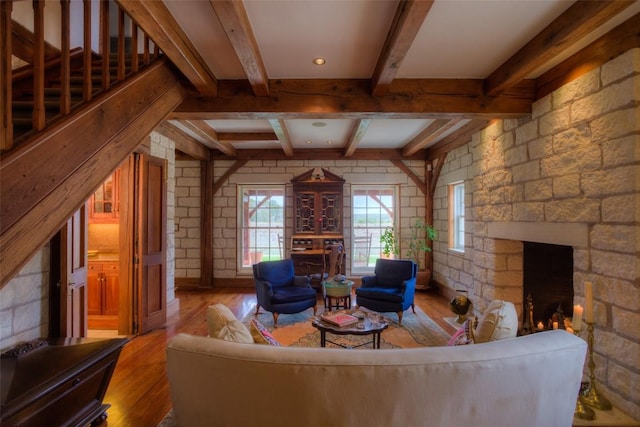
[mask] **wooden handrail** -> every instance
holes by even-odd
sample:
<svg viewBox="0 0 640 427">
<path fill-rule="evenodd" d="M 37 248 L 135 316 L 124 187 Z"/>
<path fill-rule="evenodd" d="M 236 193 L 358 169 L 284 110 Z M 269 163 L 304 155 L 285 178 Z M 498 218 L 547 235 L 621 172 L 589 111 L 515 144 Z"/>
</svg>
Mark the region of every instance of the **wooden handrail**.
<svg viewBox="0 0 640 427">
<path fill-rule="evenodd" d="M 79 102 L 90 102 L 98 92 L 107 91 L 114 85 L 134 75 L 160 57 L 159 49 L 147 34 L 118 6 L 110 8 L 108 0 L 99 0 L 100 6 L 94 10 L 91 6 L 96 0 L 83 0 L 82 46 L 70 46 L 73 24 L 70 19 L 74 4 L 69 0 L 58 0 L 60 5 L 60 21 L 55 23 L 61 27 L 60 50 L 52 57 L 52 46 L 44 38 L 45 21 L 54 14 L 47 14 L 47 8 L 53 2 L 49 0 L 31 0 L 33 8 L 33 33 L 28 32 L 22 24 L 12 21 L 13 5 L 14 0 L 3 0 L 0 4 L 1 35 L 0 82 L 0 150 L 5 153 L 14 148 L 17 140 L 26 140 L 26 136 L 35 137 L 33 132 L 26 132 L 24 113 L 20 120 L 13 109 L 14 101 L 19 100 L 23 112 L 25 101 L 33 102 L 33 108 L 29 109 L 31 128 L 37 132 L 44 130 L 53 119 L 57 121 L 63 116 L 69 115 Z M 12 60 L 12 40 L 20 40 L 22 56 L 29 56 L 28 65 L 13 69 Z M 98 41 L 92 38 L 95 32 L 92 24 L 95 12 L 99 14 Z M 74 85 L 74 75 L 82 76 L 82 100 L 75 97 L 81 93 L 71 86 L 79 87 L 79 81 Z M 111 20 L 117 20 L 117 34 L 110 34 Z M 100 83 L 93 79 L 92 69 L 100 69 Z M 116 64 L 112 74 L 111 50 L 115 50 Z M 142 31 L 143 41 L 142 46 L 138 47 L 139 31 Z M 56 96 L 59 107 L 54 109 L 52 96 Z M 54 95 L 48 88 L 56 87 L 59 92 Z M 117 46 L 111 46 L 111 39 L 117 39 Z M 98 54 L 93 51 L 92 46 L 98 46 Z M 154 54 L 149 54 L 153 42 Z M 82 52 L 82 58 L 76 56 L 76 52 Z M 131 43 L 127 43 L 128 36 Z"/>
</svg>

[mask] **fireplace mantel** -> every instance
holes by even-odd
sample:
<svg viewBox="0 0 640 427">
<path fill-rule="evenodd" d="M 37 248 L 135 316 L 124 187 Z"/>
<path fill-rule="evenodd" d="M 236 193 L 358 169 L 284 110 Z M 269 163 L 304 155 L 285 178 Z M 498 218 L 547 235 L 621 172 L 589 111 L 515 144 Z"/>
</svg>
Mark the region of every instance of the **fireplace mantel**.
<svg viewBox="0 0 640 427">
<path fill-rule="evenodd" d="M 552 244 L 584 248 L 588 247 L 588 228 L 587 224 L 536 222 L 493 222 L 488 224 L 488 236 L 492 238 L 501 239 Z"/>
</svg>

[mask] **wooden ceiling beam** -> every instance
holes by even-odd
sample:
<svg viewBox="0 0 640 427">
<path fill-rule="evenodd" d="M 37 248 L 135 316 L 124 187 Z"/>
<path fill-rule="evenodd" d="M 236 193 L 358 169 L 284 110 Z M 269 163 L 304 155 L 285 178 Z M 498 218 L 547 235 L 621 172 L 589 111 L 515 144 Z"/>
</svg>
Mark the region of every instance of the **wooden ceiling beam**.
<svg viewBox="0 0 640 427">
<path fill-rule="evenodd" d="M 153 41 L 190 82 L 200 94 L 214 97 L 217 93 L 217 81 L 205 62 L 170 12 L 162 1 L 116 0 L 117 3 Z"/>
<path fill-rule="evenodd" d="M 209 160 L 210 156 L 210 149 L 208 148 L 200 142 L 176 127 L 172 124 L 165 121 L 158 126 L 155 131 L 174 141 L 176 149 L 184 153 L 197 160 Z"/>
<path fill-rule="evenodd" d="M 208 125 L 204 120 L 188 120 L 180 123 L 184 126 L 201 138 L 206 146 L 211 149 L 217 149 L 229 156 L 235 156 L 236 152 L 235 148 L 229 143 L 220 141 L 215 130 Z"/>
<path fill-rule="evenodd" d="M 433 1 L 401 0 L 397 7 L 395 16 L 389 31 L 372 77 L 372 95 L 379 96 L 386 94 L 399 68 L 431 8 Z"/>
<path fill-rule="evenodd" d="M 292 157 L 294 153 L 292 142 L 285 124 L 284 120 L 278 119 L 268 119 L 271 125 L 280 142 L 283 151 L 286 157 Z"/>
<path fill-rule="evenodd" d="M 490 96 L 498 96 L 505 90 L 524 79 L 531 73 L 588 35 L 598 27 L 634 3 L 634 1 L 602 1 L 578 0 L 516 53 L 486 78 L 486 93 Z"/>
<path fill-rule="evenodd" d="M 254 149 L 237 150 L 237 155 L 234 157 L 230 157 L 217 152 L 212 152 L 212 160 L 219 160 L 241 159 L 256 160 L 344 160 L 344 149 L 340 148 L 330 148 L 328 149 L 296 149 L 292 156 L 287 156 L 281 149 L 270 149 L 266 150 Z M 376 160 L 385 159 L 390 160 L 395 159 L 418 160 L 424 160 L 424 153 L 420 152 L 409 157 L 403 156 L 401 150 L 391 149 L 361 149 L 355 151 L 349 160 Z"/>
<path fill-rule="evenodd" d="M 345 147 L 344 156 L 347 157 L 351 157 L 354 153 L 360 141 L 365 134 L 371 122 L 371 119 L 358 119 L 354 125 Z"/>
<path fill-rule="evenodd" d="M 218 132 L 218 137 L 219 141 L 232 142 L 245 142 L 250 141 L 273 142 L 279 142 L 278 137 L 275 132 Z"/>
<path fill-rule="evenodd" d="M 409 142 L 402 148 L 403 155 L 409 156 L 426 147 L 435 140 L 458 123 L 462 119 L 436 119 L 432 123 Z"/>
<path fill-rule="evenodd" d="M 445 137 L 430 147 L 426 148 L 426 160 L 433 160 L 441 157 L 447 153 L 469 142 L 474 134 L 480 131 L 489 125 L 491 123 L 486 120 L 473 120 Z"/>
<path fill-rule="evenodd" d="M 483 118 L 516 118 L 529 113 L 535 92 L 535 81 L 525 81 L 502 96 L 492 97 L 484 96 L 484 81 L 476 79 L 434 79 L 396 80 L 390 87 L 388 94 L 380 97 L 373 97 L 369 92 L 368 80 L 340 79 L 294 79 L 271 81 L 270 96 L 258 97 L 244 90 L 241 82 L 219 82 L 219 92 L 217 97 L 189 97 L 172 114 L 170 118 L 179 120 L 198 119 L 280 119 L 315 118 L 358 119 L 381 118 Z"/>
<path fill-rule="evenodd" d="M 536 100 L 543 97 L 573 80 L 598 67 L 633 48 L 640 47 L 640 13 L 637 13 L 595 41 L 540 76 L 536 80 Z"/>
<path fill-rule="evenodd" d="M 243 4 L 242 0 L 210 0 L 210 3 L 214 10 L 240 62 L 256 96 L 265 96 L 269 94 L 268 78 L 264 64 L 250 22 Z"/>
</svg>

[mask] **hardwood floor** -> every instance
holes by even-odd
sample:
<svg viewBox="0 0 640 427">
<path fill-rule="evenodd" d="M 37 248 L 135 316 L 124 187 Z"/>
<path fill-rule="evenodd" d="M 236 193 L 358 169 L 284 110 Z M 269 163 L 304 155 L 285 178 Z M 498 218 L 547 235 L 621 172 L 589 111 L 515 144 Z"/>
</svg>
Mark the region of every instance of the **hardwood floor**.
<svg viewBox="0 0 640 427">
<path fill-rule="evenodd" d="M 104 400 L 105 403 L 111 404 L 107 419 L 99 427 L 155 427 L 162 419 L 172 406 L 166 373 L 165 347 L 168 341 L 178 333 L 182 332 L 200 335 L 207 335 L 206 308 L 213 303 L 222 303 L 228 306 L 240 320 L 248 314 L 255 311 L 256 298 L 254 289 L 240 289 L 234 288 L 197 291 L 177 290 L 176 295 L 180 302 L 180 311 L 167 320 L 166 327 L 132 339 L 123 349 Z M 414 303 L 450 334 L 456 330 L 442 318 L 452 316 L 447 299 L 433 291 L 418 291 Z M 322 301 L 321 295 L 318 301 L 321 309 Z M 411 315 L 409 310 L 404 316 Z"/>
</svg>

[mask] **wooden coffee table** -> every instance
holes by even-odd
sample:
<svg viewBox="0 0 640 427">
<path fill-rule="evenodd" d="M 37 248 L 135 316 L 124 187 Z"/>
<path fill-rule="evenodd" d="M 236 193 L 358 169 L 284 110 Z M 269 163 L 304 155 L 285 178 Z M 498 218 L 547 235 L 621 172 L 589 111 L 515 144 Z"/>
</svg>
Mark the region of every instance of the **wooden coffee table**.
<svg viewBox="0 0 640 427">
<path fill-rule="evenodd" d="M 360 310 L 341 310 L 331 313 L 339 313 L 341 312 L 353 315 L 361 319 L 358 322 L 350 325 L 340 327 L 324 321 L 318 316 L 312 317 L 312 326 L 320 331 L 321 342 L 320 343 L 321 347 L 326 347 L 326 343 L 328 342 L 343 348 L 355 348 L 371 344 L 374 349 L 380 349 L 382 331 L 387 328 L 389 324 L 386 318 L 379 314 Z M 327 332 L 336 335 L 371 335 L 373 340 L 354 346 L 345 346 L 334 341 L 328 340 L 326 336 Z"/>
</svg>

